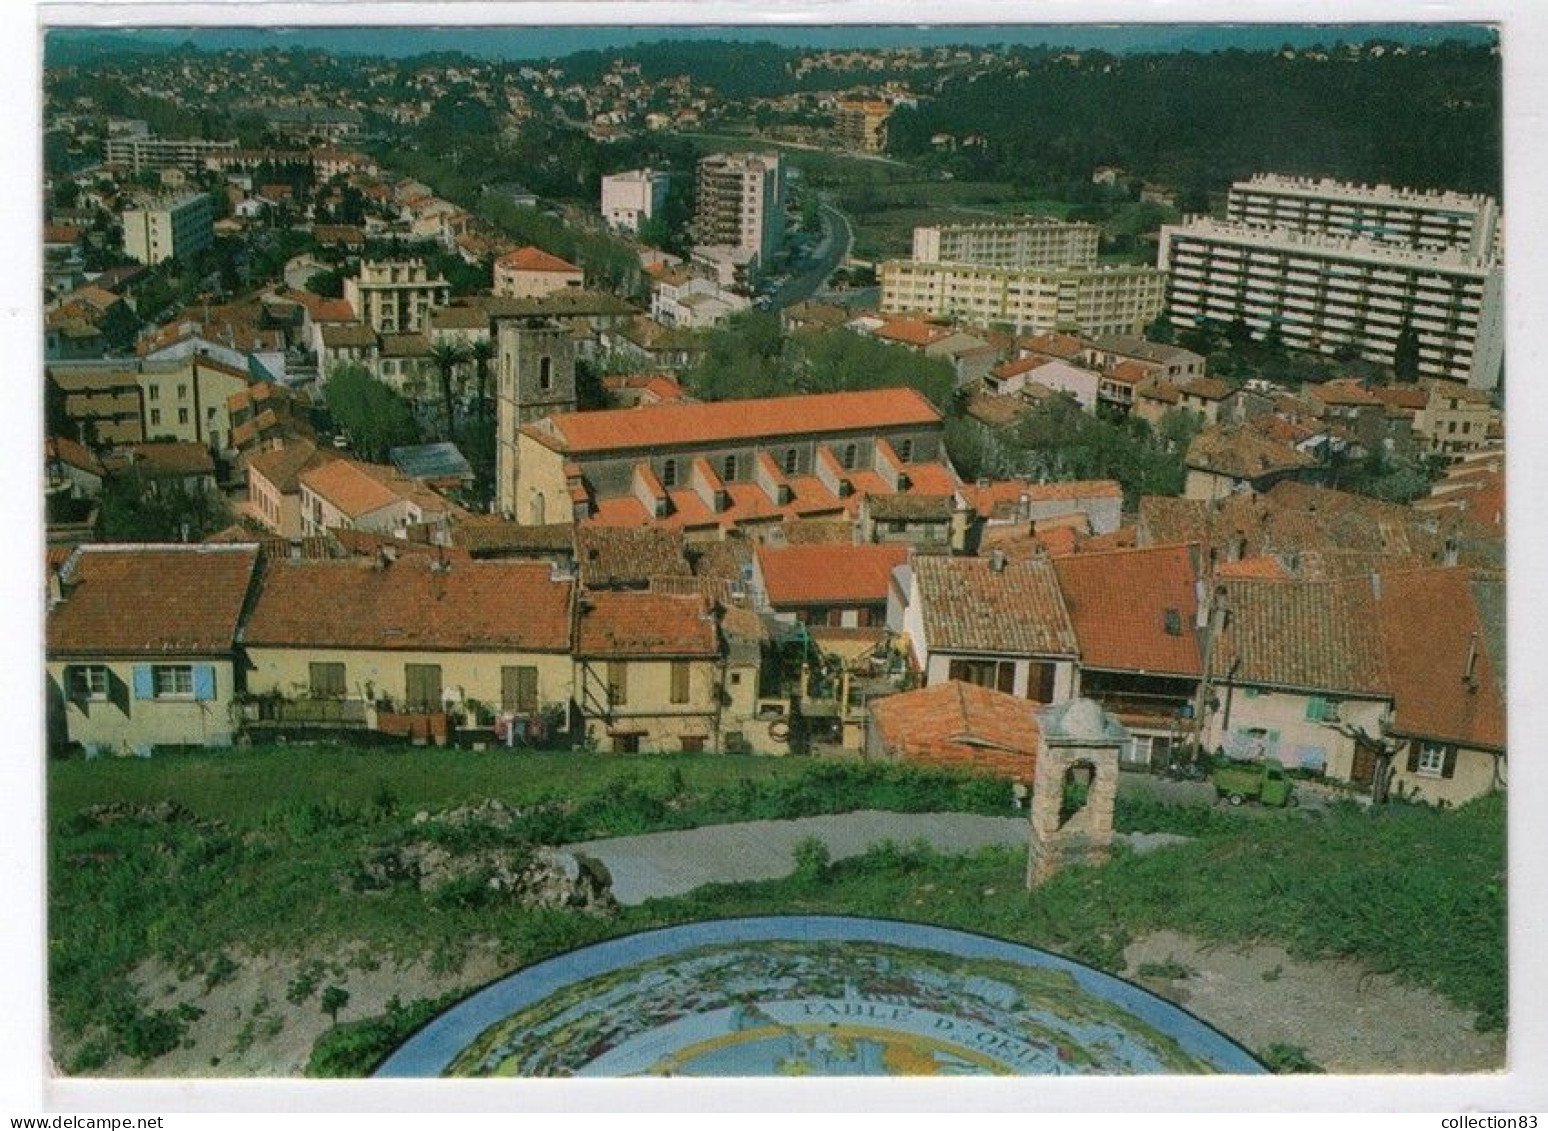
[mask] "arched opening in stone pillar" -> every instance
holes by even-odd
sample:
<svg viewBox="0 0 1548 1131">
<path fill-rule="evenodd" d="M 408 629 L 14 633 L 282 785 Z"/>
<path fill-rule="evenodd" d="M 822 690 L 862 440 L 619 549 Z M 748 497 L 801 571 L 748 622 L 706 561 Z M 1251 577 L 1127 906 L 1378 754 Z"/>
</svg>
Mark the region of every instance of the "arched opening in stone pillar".
<svg viewBox="0 0 1548 1131">
<path fill-rule="evenodd" d="M 1060 805 L 1057 828 L 1061 830 L 1068 828 L 1073 824 L 1077 826 L 1083 823 L 1082 818 L 1086 814 L 1091 787 L 1096 780 L 1097 768 L 1092 761 L 1082 760 L 1070 764 L 1066 769 L 1061 781 Z"/>
</svg>

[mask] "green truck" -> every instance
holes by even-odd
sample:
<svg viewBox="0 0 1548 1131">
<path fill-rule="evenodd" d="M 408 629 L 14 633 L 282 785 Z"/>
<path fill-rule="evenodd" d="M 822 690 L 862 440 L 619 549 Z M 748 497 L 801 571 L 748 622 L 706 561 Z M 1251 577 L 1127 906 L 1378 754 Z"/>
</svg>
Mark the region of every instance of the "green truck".
<svg viewBox="0 0 1548 1131">
<path fill-rule="evenodd" d="M 1266 758 L 1249 762 L 1233 761 L 1224 763 L 1213 770 L 1212 781 L 1218 798 L 1228 799 L 1232 805 L 1240 805 L 1248 799 L 1255 799 L 1265 806 L 1282 807 L 1296 804 L 1293 785 L 1283 766 L 1277 759 Z"/>
</svg>

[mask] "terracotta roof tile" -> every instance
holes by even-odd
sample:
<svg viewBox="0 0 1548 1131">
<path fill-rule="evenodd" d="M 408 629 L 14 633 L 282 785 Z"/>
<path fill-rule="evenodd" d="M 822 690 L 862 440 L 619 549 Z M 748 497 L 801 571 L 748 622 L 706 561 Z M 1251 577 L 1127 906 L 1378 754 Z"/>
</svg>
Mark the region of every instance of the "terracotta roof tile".
<svg viewBox="0 0 1548 1131">
<path fill-rule="evenodd" d="M 1076 655 L 1077 643 L 1052 564 L 1045 560 L 1008 562 L 996 573 L 990 559 L 916 557 L 912 567 L 921 597 L 925 636 L 930 649 L 1020 655 Z"/>
<path fill-rule="evenodd" d="M 514 270 L 579 274 L 582 268 L 531 245 L 510 252 L 500 257 L 496 262 L 498 267 Z"/>
<path fill-rule="evenodd" d="M 572 582 L 553 580 L 548 563 L 517 561 L 451 561 L 444 569 L 435 554 L 407 554 L 384 566 L 379 559 L 356 558 L 319 562 L 276 562 L 267 567 L 244 637 L 249 646 L 327 647 L 447 650 L 510 649 L 553 652 L 568 652 Z"/>
<path fill-rule="evenodd" d="M 768 600 L 776 608 L 817 605 L 839 605 L 851 607 L 867 604 L 885 604 L 888 594 L 891 570 L 908 560 L 909 546 L 902 544 L 863 544 L 835 545 L 815 544 L 779 547 L 761 546 L 757 554 Z"/>
<path fill-rule="evenodd" d="M 47 616 L 47 642 L 49 655 L 203 655 L 231 652 L 257 558 L 255 546 L 204 547 L 144 545 L 121 547 L 82 547 L 73 566 L 66 565 L 67 596 Z"/>
<path fill-rule="evenodd" d="M 1396 733 L 1500 750 L 1507 744 L 1503 676 L 1497 675 L 1489 644 L 1490 626 L 1482 615 L 1474 575 L 1463 569 L 1441 568 L 1380 574 L 1380 628 L 1394 700 L 1393 729 Z M 1469 654 L 1474 655 L 1474 679 L 1470 686 L 1466 679 Z"/>
<path fill-rule="evenodd" d="M 590 453 L 846 431 L 939 424 L 942 415 L 920 394 L 909 388 L 888 389 L 704 403 L 651 405 L 639 408 L 556 414 L 537 426 L 568 453 Z"/>
<path fill-rule="evenodd" d="M 1311 456 L 1249 428 L 1216 426 L 1206 428 L 1197 435 L 1189 446 L 1186 458 L 1186 466 L 1240 479 L 1249 480 L 1277 472 L 1298 470 L 1315 466 L 1317 461 Z"/>
<path fill-rule="evenodd" d="M 575 551 L 582 584 L 588 588 L 643 587 L 655 576 L 690 576 L 692 572 L 684 551 L 685 543 L 681 531 L 652 526 L 641 528 L 587 526 L 575 530 Z"/>
<path fill-rule="evenodd" d="M 1230 675 L 1239 659 L 1233 678 L 1243 683 L 1379 697 L 1385 696 L 1387 683 L 1369 578 L 1342 581 L 1290 581 L 1235 578 L 1218 582 L 1228 619 L 1212 653 L 1212 673 L 1218 680 Z"/>
<path fill-rule="evenodd" d="M 1079 647 L 1081 667 L 1194 676 L 1202 675 L 1202 660 L 1195 629 L 1197 607 L 1194 564 L 1190 546 L 1168 546 L 1059 557 L 1053 562 Z"/>
<path fill-rule="evenodd" d="M 578 658 L 631 658 L 710 657 L 718 654 L 718 639 L 714 622 L 702 597 L 660 594 L 651 592 L 602 590 L 588 593 L 581 603 L 576 652 Z"/>
<path fill-rule="evenodd" d="M 906 761 L 941 768 L 982 772 L 1029 782 L 1035 769 L 1040 731 L 1037 704 L 995 690 L 953 681 L 877 699 L 871 703 L 871 712 L 886 751 Z"/>
<path fill-rule="evenodd" d="M 299 491 L 301 472 L 341 458 L 330 452 L 319 448 L 309 440 L 301 439 L 278 448 L 255 453 L 247 458 L 247 468 L 257 472 L 283 494 L 293 494 Z"/>
</svg>

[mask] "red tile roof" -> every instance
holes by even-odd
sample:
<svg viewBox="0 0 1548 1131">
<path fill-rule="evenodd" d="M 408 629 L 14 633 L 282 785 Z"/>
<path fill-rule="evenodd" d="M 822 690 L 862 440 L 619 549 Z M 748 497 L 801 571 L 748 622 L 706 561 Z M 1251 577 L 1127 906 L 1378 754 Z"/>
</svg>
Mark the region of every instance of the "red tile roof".
<svg viewBox="0 0 1548 1131">
<path fill-rule="evenodd" d="M 409 650 L 507 650 L 568 652 L 572 582 L 553 580 L 548 563 L 523 561 L 448 561 L 444 569 L 437 555 L 413 553 L 385 565 L 378 559 L 357 558 L 310 562 L 275 561 L 268 566 L 243 638 L 248 647 L 320 647 Z"/>
<path fill-rule="evenodd" d="M 600 659 L 657 658 L 709 658 L 718 654 L 718 637 L 714 621 L 702 597 L 673 595 L 649 592 L 604 590 L 588 593 L 581 602 L 576 649 L 576 657 Z"/>
<path fill-rule="evenodd" d="M 921 598 L 925 638 L 931 651 L 977 652 L 1013 655 L 1077 655 L 1078 645 L 1052 564 L 1046 560 L 1012 561 L 996 572 L 990 559 L 921 557 L 913 561 L 913 573 Z"/>
<path fill-rule="evenodd" d="M 1496 672 L 1489 645 L 1489 628 L 1481 616 L 1472 572 L 1463 569 L 1442 568 L 1380 574 L 1380 629 L 1394 701 L 1393 732 L 1491 749 L 1503 749 L 1507 743 L 1503 680 Z M 1469 654 L 1474 654 L 1474 678 L 1471 684 L 1465 679 Z"/>
<path fill-rule="evenodd" d="M 877 699 L 871 705 L 871 713 L 886 751 L 907 761 L 941 768 L 982 772 L 1029 782 L 1035 769 L 1040 730 L 1036 704 L 995 690 L 953 681 Z"/>
<path fill-rule="evenodd" d="M 305 439 L 287 443 L 284 447 L 255 453 L 247 458 L 248 470 L 257 472 L 283 494 L 293 494 L 299 491 L 301 472 L 341 458 Z"/>
<path fill-rule="evenodd" d="M 48 437 L 45 442 L 45 461 L 56 461 L 100 477 L 103 473 L 103 468 L 100 462 L 90 449 L 69 437 Z"/>
<path fill-rule="evenodd" d="M 1000 480 L 981 485 L 973 484 L 963 486 L 960 493 L 982 518 L 1004 517 L 1018 506 L 1024 494 L 1032 504 L 1059 501 L 1077 502 L 1081 500 L 1122 497 L 1122 487 L 1115 480 L 1083 480 L 1036 484 L 1018 480 Z"/>
<path fill-rule="evenodd" d="M 526 246 L 510 252 L 500 257 L 496 262 L 497 267 L 523 271 L 581 273 L 581 268 L 539 248 L 531 246 Z"/>
<path fill-rule="evenodd" d="M 775 608 L 817 605 L 853 606 L 886 604 L 891 571 L 908 560 L 909 546 L 902 544 L 871 544 L 849 545 L 813 544 L 779 547 L 761 546 L 757 554 L 768 599 Z"/>
<path fill-rule="evenodd" d="M 950 331 L 938 326 L 917 319 L 895 318 L 876 330 L 873 336 L 880 339 L 918 347 L 927 346 L 949 335 Z"/>
<path fill-rule="evenodd" d="M 1082 668 L 1195 676 L 1202 675 L 1202 660 L 1195 629 L 1197 605 L 1192 547 L 1165 546 L 1057 557 L 1053 563 L 1076 636 Z"/>
<path fill-rule="evenodd" d="M 257 558 L 255 546 L 175 546 L 83 546 L 63 572 L 67 590 L 65 600 L 50 611 L 47 618 L 47 644 L 49 655 L 206 655 L 231 652 Z"/>
<path fill-rule="evenodd" d="M 530 428 L 529 433 L 556 443 L 560 450 L 570 453 L 591 453 L 864 430 L 939 424 L 942 415 L 919 393 L 906 387 L 877 390 L 688 404 L 663 404 L 637 408 L 557 414 Z"/>
<path fill-rule="evenodd" d="M 1212 653 L 1212 671 L 1217 680 L 1231 676 L 1240 683 L 1385 698 L 1388 684 L 1376 622 L 1376 611 L 1368 576 L 1344 581 L 1300 581 L 1233 579 L 1218 582 L 1228 619 Z"/>
</svg>

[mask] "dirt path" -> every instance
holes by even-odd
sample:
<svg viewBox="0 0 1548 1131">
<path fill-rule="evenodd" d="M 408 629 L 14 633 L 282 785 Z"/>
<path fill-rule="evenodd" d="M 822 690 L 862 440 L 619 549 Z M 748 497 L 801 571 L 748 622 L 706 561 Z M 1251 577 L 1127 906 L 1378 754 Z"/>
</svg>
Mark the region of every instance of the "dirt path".
<svg viewBox="0 0 1548 1131">
<path fill-rule="evenodd" d="M 1301 962 L 1276 945 L 1212 945 L 1176 932 L 1161 931 L 1137 941 L 1126 950 L 1127 977 L 1193 1012 L 1258 1054 L 1273 1044 L 1297 1046 L 1329 1073 L 1463 1073 L 1496 1071 L 1505 1068 L 1505 1034 L 1476 1032 L 1472 1016 L 1432 992 L 1400 983 L 1393 977 L 1368 973 L 1357 963 L 1346 961 Z M 1193 972 L 1182 978 L 1146 977 L 1138 971 L 1145 965 L 1175 964 Z"/>
</svg>

